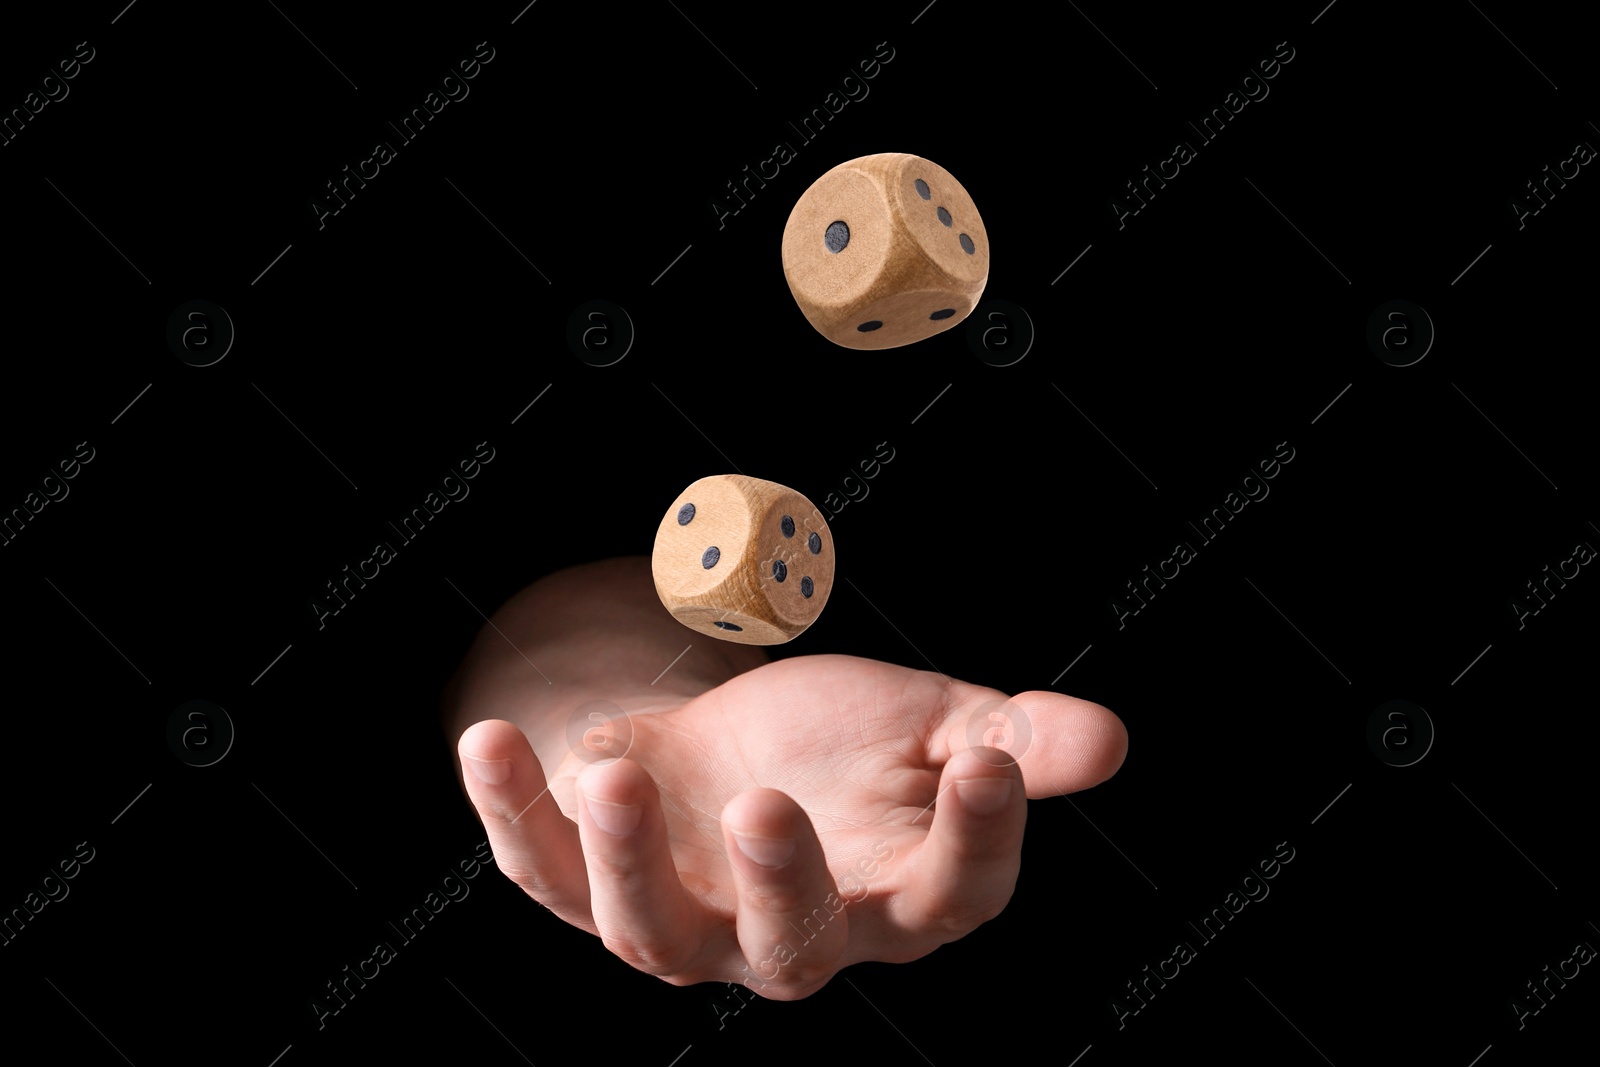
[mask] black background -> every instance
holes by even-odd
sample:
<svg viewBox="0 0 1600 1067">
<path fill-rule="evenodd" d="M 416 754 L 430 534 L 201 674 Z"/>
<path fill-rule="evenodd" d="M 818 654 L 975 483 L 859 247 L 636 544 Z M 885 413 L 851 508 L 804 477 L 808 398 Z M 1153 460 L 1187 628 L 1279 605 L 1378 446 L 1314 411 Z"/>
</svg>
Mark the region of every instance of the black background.
<svg viewBox="0 0 1600 1067">
<path fill-rule="evenodd" d="M 1597 945 L 1591 780 L 1595 579 L 1584 569 L 1520 627 L 1512 599 L 1599 533 L 1592 442 L 1594 179 L 1586 166 L 1520 228 L 1512 200 L 1581 142 L 1600 143 L 1590 43 L 1562 11 L 1452 3 L 1417 14 L 1357 0 L 1221 10 L 967 4 L 581 5 L 212 5 L 112 1 L 5 25 L 0 103 L 8 113 L 85 39 L 95 58 L 0 151 L 7 329 L 0 506 L 8 515 L 80 441 L 95 457 L 0 550 L 6 640 L 5 914 L 84 841 L 95 858 L 0 949 L 11 1042 L 73 1062 L 334 1063 L 440 1046 L 484 1062 L 962 1061 L 1026 1050 L 1087 1067 L 1189 1053 L 1285 1063 L 1545 1063 L 1569 1040 L 1591 1041 L 1598 979 L 1586 967 L 1520 1028 L 1511 1002 L 1584 940 Z M 718 1020 L 719 985 L 676 989 L 630 969 L 489 870 L 320 1029 L 312 1002 L 483 841 L 436 718 L 439 691 L 484 619 L 527 582 L 569 563 L 648 551 L 662 509 L 692 480 L 734 468 L 824 499 L 868 490 L 831 519 L 843 581 L 819 622 L 781 655 L 849 652 L 1017 691 L 1053 688 L 1107 705 L 1128 724 L 1131 754 L 1115 779 L 1082 795 L 1032 804 L 1021 881 L 1004 915 L 918 963 L 855 966 L 803 1003 L 758 1002 Z M 1037 335 L 1019 363 L 985 363 L 966 324 L 905 349 L 860 353 L 828 344 L 800 317 L 780 270 L 779 235 L 796 197 L 837 162 L 879 151 L 917 152 L 949 168 L 979 204 L 994 250 L 986 297 L 1024 307 Z M 484 440 L 495 459 L 398 559 L 320 627 L 312 601 Z M 1114 600 L 1283 441 L 1295 458 L 1196 559 L 1120 628 Z M 311 203 L 484 40 L 495 51 L 469 88 L 320 228 Z M 1125 991 L 1284 841 L 1293 862 L 1136 1015 Z M 587 366 L 565 341 L 569 315 L 596 298 L 626 308 L 638 337 L 618 364 Z M 173 310 L 197 298 L 225 307 L 237 336 L 220 363 L 191 367 L 165 341 Z M 1366 342 L 1368 316 L 1391 299 L 1424 307 L 1438 335 L 1420 363 L 1390 366 Z M 1368 718 L 1395 698 L 1424 707 L 1437 736 L 1420 763 L 1389 767 L 1367 743 Z M 167 743 L 168 718 L 196 698 L 224 707 L 237 735 L 220 763 L 189 767 Z M 1283 43 L 1294 56 L 1211 144 L 1187 129 Z M 788 129 L 883 43 L 893 57 L 810 144 Z M 1121 226 L 1111 202 L 1183 138 L 1195 159 Z M 796 157 L 720 226 L 713 200 L 782 139 Z M 840 483 L 884 441 L 895 455 L 869 482 Z"/>
</svg>

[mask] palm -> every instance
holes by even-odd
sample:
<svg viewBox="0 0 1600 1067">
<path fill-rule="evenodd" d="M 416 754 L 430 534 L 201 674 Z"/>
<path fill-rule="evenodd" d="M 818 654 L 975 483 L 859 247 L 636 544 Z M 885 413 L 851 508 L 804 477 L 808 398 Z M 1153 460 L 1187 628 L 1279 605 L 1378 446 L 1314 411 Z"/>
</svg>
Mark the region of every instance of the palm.
<svg viewBox="0 0 1600 1067">
<path fill-rule="evenodd" d="M 950 713 L 943 705 L 945 688 L 938 676 L 855 657 L 827 656 L 780 661 L 742 675 L 669 711 L 629 717 L 632 736 L 625 753 L 647 772 L 660 790 L 672 849 L 683 883 L 731 921 L 736 899 L 734 876 L 722 841 L 721 812 L 730 800 L 749 789 L 767 788 L 786 794 L 807 813 L 836 878 L 841 879 L 876 845 L 887 845 L 898 856 L 908 855 L 927 834 L 949 745 L 933 735 Z M 571 756 L 551 779 L 551 790 L 576 822 L 576 776 L 595 756 Z"/>
</svg>

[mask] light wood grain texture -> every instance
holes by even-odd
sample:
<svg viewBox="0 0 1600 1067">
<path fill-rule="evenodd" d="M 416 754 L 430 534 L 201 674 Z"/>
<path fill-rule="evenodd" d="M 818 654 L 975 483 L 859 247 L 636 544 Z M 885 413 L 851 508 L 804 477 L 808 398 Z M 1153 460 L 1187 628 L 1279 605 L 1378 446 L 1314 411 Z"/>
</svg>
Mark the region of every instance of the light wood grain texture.
<svg viewBox="0 0 1600 1067">
<path fill-rule="evenodd" d="M 835 571 L 834 543 L 822 513 L 802 494 L 779 484 L 737 474 L 702 478 L 688 487 L 668 508 L 658 527 L 651 560 L 656 591 L 667 610 L 688 628 L 723 640 L 746 644 L 770 645 L 790 642 L 817 619 L 831 592 Z"/>
<path fill-rule="evenodd" d="M 800 198 L 787 221 L 782 244 L 783 267 L 793 296 L 808 321 L 831 342 L 853 349 L 876 350 L 908 345 L 959 325 L 971 312 L 984 290 L 989 272 L 989 237 L 971 196 L 946 169 L 924 158 L 906 153 L 884 153 L 853 159 L 826 172 Z M 828 230 L 839 222 L 849 229 L 847 242 L 837 228 L 830 243 Z"/>
</svg>

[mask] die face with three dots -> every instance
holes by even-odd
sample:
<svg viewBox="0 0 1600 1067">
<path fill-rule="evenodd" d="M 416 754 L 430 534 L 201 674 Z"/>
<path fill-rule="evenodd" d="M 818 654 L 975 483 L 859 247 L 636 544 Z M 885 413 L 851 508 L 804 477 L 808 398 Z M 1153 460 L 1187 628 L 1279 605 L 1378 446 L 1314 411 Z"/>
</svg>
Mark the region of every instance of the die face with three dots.
<svg viewBox="0 0 1600 1067">
<path fill-rule="evenodd" d="M 657 592 L 667 610 L 687 627 L 710 636 L 737 643 L 767 645 L 789 642 L 814 622 L 827 602 L 834 579 L 834 545 L 823 515 L 802 494 L 779 484 L 735 474 L 703 478 L 689 486 L 663 515 L 654 543 L 652 569 Z"/>
<path fill-rule="evenodd" d="M 948 171 L 925 158 L 903 153 L 886 153 L 857 158 L 827 171 L 800 197 L 787 222 L 782 241 L 782 263 L 793 296 L 809 323 L 832 342 L 852 349 L 875 350 L 907 345 L 952 328 L 971 314 L 987 283 L 990 255 L 987 234 L 972 198 Z"/>
</svg>

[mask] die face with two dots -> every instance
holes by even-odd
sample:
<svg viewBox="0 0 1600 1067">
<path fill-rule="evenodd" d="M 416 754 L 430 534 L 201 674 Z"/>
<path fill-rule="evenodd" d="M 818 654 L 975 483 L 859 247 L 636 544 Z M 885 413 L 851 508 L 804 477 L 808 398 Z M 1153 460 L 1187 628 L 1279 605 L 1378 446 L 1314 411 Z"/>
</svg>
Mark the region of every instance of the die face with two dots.
<svg viewBox="0 0 1600 1067">
<path fill-rule="evenodd" d="M 834 545 L 823 515 L 802 494 L 779 484 L 739 475 L 723 475 L 699 479 L 680 494 L 660 521 L 653 548 L 652 569 L 658 595 L 669 612 L 688 628 L 724 640 L 746 644 L 768 645 L 789 642 L 814 622 L 827 602 L 834 579 Z"/>
<path fill-rule="evenodd" d="M 787 222 L 782 241 L 782 264 L 793 296 L 809 323 L 832 342 L 852 349 L 875 350 L 907 345 L 952 328 L 971 314 L 987 283 L 990 253 L 987 232 L 970 195 L 945 168 L 913 154 L 887 153 L 853 159 L 826 172 L 800 197 Z"/>
</svg>

